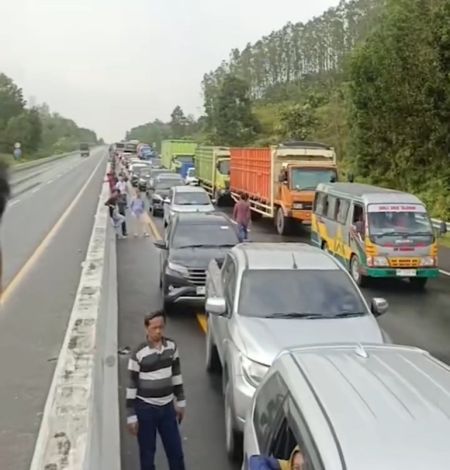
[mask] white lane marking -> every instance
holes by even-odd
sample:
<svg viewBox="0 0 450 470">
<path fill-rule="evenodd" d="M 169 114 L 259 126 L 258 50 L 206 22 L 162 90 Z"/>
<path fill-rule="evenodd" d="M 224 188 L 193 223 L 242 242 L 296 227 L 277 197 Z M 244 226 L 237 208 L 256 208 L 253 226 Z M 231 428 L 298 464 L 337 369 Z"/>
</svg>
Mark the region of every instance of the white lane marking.
<svg viewBox="0 0 450 470">
<path fill-rule="evenodd" d="M 39 187 L 31 191 L 32 194 L 34 194 L 38 192 L 41 188 L 41 186 L 39 186 Z"/>
<path fill-rule="evenodd" d="M 440 273 L 450 277 L 450 272 L 440 269 L 440 271 L 439 269 Z"/>
<path fill-rule="evenodd" d="M 54 179 L 50 179 L 49 182 L 48 180 L 46 184 L 48 185 L 54 182 L 56 180 Z"/>
<path fill-rule="evenodd" d="M 11 207 L 19 203 L 20 201 L 21 203 L 21 199 L 16 199 L 14 200 L 8 204 L 8 207 Z"/>
</svg>

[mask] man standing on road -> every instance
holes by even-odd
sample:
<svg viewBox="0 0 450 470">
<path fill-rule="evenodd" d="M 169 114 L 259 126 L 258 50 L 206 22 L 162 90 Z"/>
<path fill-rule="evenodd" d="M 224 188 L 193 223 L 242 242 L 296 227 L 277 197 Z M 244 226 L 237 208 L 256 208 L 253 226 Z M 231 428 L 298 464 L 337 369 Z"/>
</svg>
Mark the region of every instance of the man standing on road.
<svg viewBox="0 0 450 470">
<path fill-rule="evenodd" d="M 116 185 L 116 189 L 120 190 L 120 195 L 118 201 L 118 206 L 119 214 L 124 217 L 122 224 L 122 236 L 127 237 L 126 213 L 126 210 L 128 206 L 128 196 L 129 190 L 128 183 L 122 175 Z"/>
<path fill-rule="evenodd" d="M 247 241 L 248 239 L 248 228 L 251 218 L 251 214 L 250 205 L 247 194 L 243 194 L 240 200 L 235 204 L 233 212 L 233 218 L 238 225 L 238 234 L 240 242 Z"/>
<path fill-rule="evenodd" d="M 128 366 L 129 374 L 129 385 L 126 391 L 128 417 L 127 422 L 130 433 L 138 437 L 140 454 L 141 470 L 155 470 L 154 460 L 156 448 L 156 432 L 159 432 L 169 464 L 170 470 L 185 470 L 184 459 L 179 426 L 184 416 L 184 410 L 186 405 L 178 348 L 174 341 L 164 336 L 165 324 L 165 316 L 160 310 L 146 316 L 145 325 L 147 336 L 146 341 L 138 346 L 130 358 Z"/>
</svg>

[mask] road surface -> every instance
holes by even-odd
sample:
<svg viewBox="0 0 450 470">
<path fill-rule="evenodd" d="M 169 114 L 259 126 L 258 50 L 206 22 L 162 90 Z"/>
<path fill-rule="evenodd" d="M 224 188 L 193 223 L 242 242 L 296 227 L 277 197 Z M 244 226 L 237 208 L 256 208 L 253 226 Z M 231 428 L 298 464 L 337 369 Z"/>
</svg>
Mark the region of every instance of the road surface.
<svg viewBox="0 0 450 470">
<path fill-rule="evenodd" d="M 2 404 L 0 416 L 0 469 L 5 470 L 28 470 L 31 460 L 43 409 L 79 281 L 81 269 L 92 230 L 93 220 L 106 167 L 106 149 L 93 150 L 90 158 L 82 159 L 78 154 L 12 175 L 13 197 L 8 206 L 2 225 L 2 245 L 4 257 L 4 294 L 0 316 L 0 369 L 1 373 L 0 400 Z"/>
<path fill-rule="evenodd" d="M 204 366 L 204 335 L 201 327 L 202 317 L 198 323 L 196 312 L 185 311 L 169 317 L 167 334 L 177 340 L 179 344 L 188 403 L 186 419 L 182 426 L 187 467 L 199 470 L 209 470 L 212 464 L 219 470 L 228 470 L 240 468 L 229 463 L 225 454 L 224 435 L 223 406 L 219 379 L 213 380 L 206 374 Z M 380 324 L 388 332 L 395 342 L 419 346 L 429 350 L 435 355 L 450 364 L 450 277 L 443 275 L 439 279 L 431 281 L 426 292 L 415 292 L 405 281 L 375 281 L 369 289 L 364 289 L 364 295 L 369 299 L 376 296 L 386 297 L 391 305 L 390 312 L 380 319 Z M 161 307 L 162 303 L 159 288 L 159 277 L 158 252 L 150 239 L 129 239 L 118 242 L 119 317 L 119 343 L 122 348 L 134 346 L 144 338 L 143 317 L 145 313 Z M 122 416 L 122 469 L 127 470 L 138 469 L 138 462 L 136 441 L 125 432 L 124 401 L 124 390 L 126 386 L 126 364 L 129 356 L 123 355 L 120 359 L 121 410 Z M 255 241 L 305 241 L 308 236 L 299 234 L 288 237 L 278 237 L 269 221 L 263 220 L 254 224 L 251 233 L 251 239 Z M 161 219 L 156 217 L 153 221 L 153 239 L 164 233 Z M 156 468 L 166 469 L 160 445 Z"/>
</svg>

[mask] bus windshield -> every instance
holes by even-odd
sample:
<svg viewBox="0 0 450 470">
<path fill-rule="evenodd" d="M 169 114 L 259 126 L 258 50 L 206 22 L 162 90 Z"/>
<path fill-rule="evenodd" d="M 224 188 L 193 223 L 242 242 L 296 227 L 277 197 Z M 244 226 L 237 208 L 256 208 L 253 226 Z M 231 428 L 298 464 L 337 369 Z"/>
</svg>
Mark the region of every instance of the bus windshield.
<svg viewBox="0 0 450 470">
<path fill-rule="evenodd" d="M 368 209 L 368 223 L 370 236 L 378 243 L 388 243 L 400 239 L 412 239 L 416 241 L 431 243 L 434 237 L 433 230 L 431 223 L 424 206 L 418 204 L 406 205 L 375 205 L 371 204 Z"/>
<path fill-rule="evenodd" d="M 291 173 L 291 189 L 299 191 L 314 191 L 319 183 L 328 183 L 337 180 L 337 175 L 336 170 L 332 169 L 318 169 L 296 168 L 292 168 Z"/>
</svg>

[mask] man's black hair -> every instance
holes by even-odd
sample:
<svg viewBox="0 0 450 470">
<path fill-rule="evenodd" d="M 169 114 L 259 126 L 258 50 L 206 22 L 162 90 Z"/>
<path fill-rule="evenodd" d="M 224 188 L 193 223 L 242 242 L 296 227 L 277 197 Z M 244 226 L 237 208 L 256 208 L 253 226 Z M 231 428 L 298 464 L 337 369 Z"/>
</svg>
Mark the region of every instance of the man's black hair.
<svg viewBox="0 0 450 470">
<path fill-rule="evenodd" d="M 9 182 L 8 165 L 4 160 L 0 160 L 0 221 L 2 217 L 6 208 L 7 203 L 10 197 L 10 187 Z"/>
<path fill-rule="evenodd" d="M 152 320 L 159 317 L 163 318 L 165 322 L 166 317 L 163 311 L 159 310 L 157 310 L 146 315 L 144 321 L 146 327 L 148 327 L 149 324 L 151 320 Z"/>
</svg>

